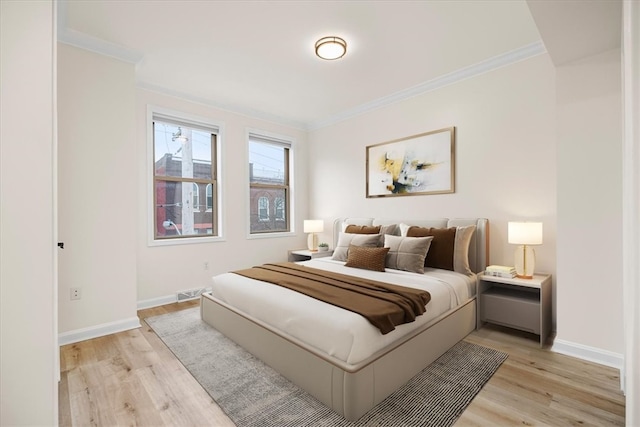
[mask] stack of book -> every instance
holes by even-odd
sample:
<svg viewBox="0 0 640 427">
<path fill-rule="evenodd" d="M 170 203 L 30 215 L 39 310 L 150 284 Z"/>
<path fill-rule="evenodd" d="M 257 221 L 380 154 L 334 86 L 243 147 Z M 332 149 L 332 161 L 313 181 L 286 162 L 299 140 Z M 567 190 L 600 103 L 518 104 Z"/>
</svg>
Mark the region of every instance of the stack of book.
<svg viewBox="0 0 640 427">
<path fill-rule="evenodd" d="M 516 277 L 516 271 L 514 267 L 495 265 L 487 266 L 484 274 L 486 275 L 505 278 L 511 278 Z"/>
</svg>

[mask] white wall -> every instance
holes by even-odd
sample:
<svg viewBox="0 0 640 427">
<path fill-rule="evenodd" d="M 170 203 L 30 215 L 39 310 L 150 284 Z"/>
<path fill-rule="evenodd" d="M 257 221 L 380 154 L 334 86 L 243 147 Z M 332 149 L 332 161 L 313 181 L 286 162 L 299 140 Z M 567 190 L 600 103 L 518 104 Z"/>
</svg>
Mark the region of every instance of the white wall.
<svg viewBox="0 0 640 427">
<path fill-rule="evenodd" d="M 179 291 L 210 286 L 212 275 L 267 262 L 285 261 L 289 249 L 306 248 L 306 237 L 302 232 L 302 221 L 307 218 L 308 206 L 307 178 L 308 174 L 306 133 L 300 130 L 244 116 L 186 100 L 138 88 L 136 92 L 136 109 L 137 131 L 136 140 L 137 162 L 135 174 L 137 182 L 137 264 L 138 302 L 143 306 L 166 302 Z M 222 145 L 222 167 L 221 176 L 224 196 L 222 212 L 224 224 L 222 231 L 225 241 L 167 246 L 148 246 L 149 221 L 148 198 L 149 178 L 147 164 L 147 105 L 155 106 L 209 119 L 223 124 Z M 247 212 L 249 204 L 247 134 L 249 128 L 289 137 L 294 140 L 294 191 L 295 233 L 286 237 L 248 238 Z M 205 270 L 204 263 L 209 262 L 209 269 Z"/>
<path fill-rule="evenodd" d="M 1 1 L 0 6 L 0 150 L 0 335 L 0 425 L 57 425 L 58 402 L 57 393 L 57 339 L 55 315 L 55 229 L 52 219 L 54 215 L 54 176 L 53 161 L 55 153 L 54 122 L 54 68 L 55 54 L 53 36 L 53 5 L 51 1 L 25 2 Z"/>
<path fill-rule="evenodd" d="M 537 248 L 537 270 L 554 274 L 556 270 L 556 164 L 555 141 L 555 71 L 547 54 L 536 57 L 409 99 L 314 132 L 310 135 L 310 155 L 314 160 L 310 178 L 311 212 L 315 216 L 329 220 L 341 216 L 379 216 L 389 218 L 484 217 L 490 219 L 491 263 L 513 265 L 514 246 L 507 243 L 507 222 L 511 220 L 541 220 L 544 224 L 544 244 Z M 366 199 L 365 194 L 365 174 L 366 146 L 449 126 L 456 126 L 456 189 L 455 194 Z"/>
<path fill-rule="evenodd" d="M 558 133 L 557 143 L 558 169 L 558 307 L 558 342 L 568 344 L 574 343 L 619 354 L 623 354 L 622 293 L 622 171 L 621 73 L 620 50 L 615 50 L 557 67 L 557 111 Z"/>
<path fill-rule="evenodd" d="M 59 318 L 62 343 L 92 336 L 76 335 L 78 330 L 107 327 L 109 332 L 135 327 L 138 323 L 136 315 L 136 297 L 137 173 L 138 164 L 135 135 L 135 84 L 134 65 L 64 44 L 59 44 L 58 66 L 59 186 L 59 236 L 66 248 L 60 252 L 59 267 Z M 80 287 L 83 293 L 80 300 L 70 301 L 70 287 Z"/>
</svg>

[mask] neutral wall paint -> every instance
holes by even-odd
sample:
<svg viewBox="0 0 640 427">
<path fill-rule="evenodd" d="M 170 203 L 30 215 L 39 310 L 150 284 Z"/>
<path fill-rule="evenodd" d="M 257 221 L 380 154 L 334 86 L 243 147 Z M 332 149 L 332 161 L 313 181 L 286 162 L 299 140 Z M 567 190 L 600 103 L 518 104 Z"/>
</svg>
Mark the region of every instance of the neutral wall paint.
<svg viewBox="0 0 640 427">
<path fill-rule="evenodd" d="M 135 136 L 135 84 L 134 65 L 64 44 L 59 44 L 58 66 L 59 186 L 59 236 L 66 248 L 60 252 L 59 267 L 59 317 L 61 334 L 106 325 L 133 324 L 137 323 L 136 288 L 137 186 L 136 181 L 138 163 Z M 80 300 L 70 301 L 71 287 L 80 287 L 83 293 Z"/>
<path fill-rule="evenodd" d="M 54 125 L 54 20 L 52 1 L 24 2 L 0 1 L 0 8 L 0 157 L 0 337 L 0 426 L 31 425 L 56 425 L 58 421 L 58 394 L 57 338 L 55 317 L 55 243 L 53 187 L 54 177 L 53 162 L 55 150 Z"/>
<path fill-rule="evenodd" d="M 314 132 L 310 135 L 310 157 L 314 160 L 310 175 L 311 213 L 328 221 L 341 216 L 379 216 L 388 218 L 485 217 L 490 220 L 491 263 L 513 265 L 514 246 L 507 243 L 507 222 L 511 220 L 538 220 L 544 222 L 544 245 L 537 247 L 537 271 L 555 274 L 556 198 L 555 111 L 555 71 L 548 55 L 541 55 L 404 101 Z M 366 146 L 449 126 L 456 126 L 456 189 L 455 194 L 366 199 L 365 194 L 365 174 Z"/>
<path fill-rule="evenodd" d="M 308 174 L 306 133 L 300 130 L 233 113 L 190 101 L 145 90 L 139 88 L 136 92 L 136 109 L 137 131 L 136 139 L 137 161 L 135 176 L 137 180 L 137 264 L 138 302 L 145 306 L 154 301 L 163 302 L 180 291 L 211 286 L 211 279 L 213 275 L 266 262 L 286 261 L 288 249 L 297 249 L 306 247 L 306 236 L 302 231 L 302 221 L 307 218 L 308 204 L 307 178 Z M 223 125 L 222 144 L 223 227 L 224 241 L 167 246 L 148 246 L 148 234 L 150 217 L 148 207 L 149 178 L 147 163 L 147 105 L 156 106 L 186 114 L 207 118 Z M 283 237 L 248 238 L 247 214 L 249 201 L 247 135 L 248 128 L 291 138 L 294 142 L 294 232 Z M 209 270 L 204 269 L 205 262 L 209 264 Z"/>
<path fill-rule="evenodd" d="M 622 178 L 621 65 L 620 50 L 614 50 L 565 65 L 557 68 L 558 176 L 558 308 L 557 339 L 622 354 L 624 349 L 622 314 Z"/>
</svg>

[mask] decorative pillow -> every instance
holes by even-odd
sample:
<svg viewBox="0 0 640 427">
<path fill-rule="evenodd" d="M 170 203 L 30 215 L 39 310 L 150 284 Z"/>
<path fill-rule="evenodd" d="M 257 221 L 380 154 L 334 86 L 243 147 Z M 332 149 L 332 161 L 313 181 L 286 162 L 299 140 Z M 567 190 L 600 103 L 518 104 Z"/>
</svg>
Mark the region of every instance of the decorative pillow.
<svg viewBox="0 0 640 427">
<path fill-rule="evenodd" d="M 408 230 L 411 226 L 408 225 L 404 223 L 400 223 L 398 226 L 398 227 L 400 230 L 400 235 L 406 238 Z"/>
<path fill-rule="evenodd" d="M 348 251 L 347 262 L 344 266 L 384 272 L 385 270 L 385 262 L 386 256 L 389 251 L 389 247 L 365 247 L 351 245 Z"/>
<path fill-rule="evenodd" d="M 387 234 L 392 235 L 397 235 L 398 233 L 398 225 L 396 224 L 391 224 L 389 225 L 382 225 L 381 228 L 380 234 L 385 235 Z"/>
<path fill-rule="evenodd" d="M 454 262 L 454 271 L 464 274 L 469 275 L 473 274 L 469 264 L 469 248 L 471 239 L 476 228 L 475 224 L 467 226 L 461 226 L 457 227 L 453 260 Z"/>
<path fill-rule="evenodd" d="M 425 259 L 430 249 L 431 242 L 434 238 L 433 236 L 425 237 L 406 237 L 389 235 L 385 235 L 385 247 L 389 247 L 389 252 L 386 257 L 386 267 L 394 269 L 407 271 L 424 274 Z"/>
<path fill-rule="evenodd" d="M 376 247 L 380 246 L 380 235 L 367 235 L 343 233 L 339 234 L 338 242 L 331 259 L 346 262 L 350 244 L 351 245 L 369 247 Z"/>
<path fill-rule="evenodd" d="M 344 232 L 354 234 L 380 234 L 382 235 L 389 234 L 396 235 L 398 227 L 397 224 L 383 225 L 373 226 L 361 225 L 349 224 L 344 228 Z"/>
<path fill-rule="evenodd" d="M 381 226 L 375 226 L 357 225 L 351 224 L 347 225 L 344 231 L 345 233 L 356 234 L 380 234 Z"/>
<path fill-rule="evenodd" d="M 407 232 L 407 237 L 418 237 L 433 236 L 433 240 L 429 249 L 425 262 L 425 266 L 435 268 L 450 270 L 454 271 L 454 252 L 456 237 L 456 227 L 446 228 L 426 228 L 413 226 L 409 228 Z"/>
</svg>

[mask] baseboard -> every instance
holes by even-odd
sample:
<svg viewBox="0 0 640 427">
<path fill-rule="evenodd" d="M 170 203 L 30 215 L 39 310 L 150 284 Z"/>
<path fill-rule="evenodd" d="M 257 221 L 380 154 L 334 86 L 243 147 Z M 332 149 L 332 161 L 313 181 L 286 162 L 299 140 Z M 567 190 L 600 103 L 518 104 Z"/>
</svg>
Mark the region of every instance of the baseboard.
<svg viewBox="0 0 640 427">
<path fill-rule="evenodd" d="M 169 295 L 145 300 L 137 301 L 137 308 L 138 310 L 156 307 L 159 306 L 177 302 L 177 297 L 174 293 L 173 295 Z"/>
<path fill-rule="evenodd" d="M 70 344 L 86 340 L 120 332 L 137 328 L 141 326 L 138 316 L 118 321 L 112 322 L 90 327 L 65 332 L 58 335 L 58 342 L 59 346 Z"/>
<path fill-rule="evenodd" d="M 614 368 L 618 369 L 622 372 L 624 365 L 624 359 L 623 355 L 605 350 L 555 338 L 551 350 L 555 352 L 585 360 Z"/>
</svg>

